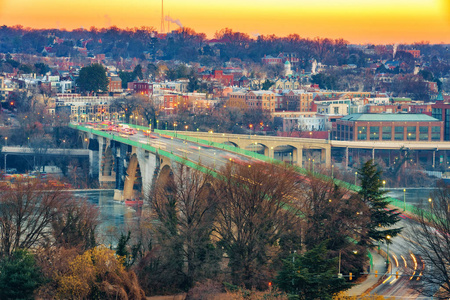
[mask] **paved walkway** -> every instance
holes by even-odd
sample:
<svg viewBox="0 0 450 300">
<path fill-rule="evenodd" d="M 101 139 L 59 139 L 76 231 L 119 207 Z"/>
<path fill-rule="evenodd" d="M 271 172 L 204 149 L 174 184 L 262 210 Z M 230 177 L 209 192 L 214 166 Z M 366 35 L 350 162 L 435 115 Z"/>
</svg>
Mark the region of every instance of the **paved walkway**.
<svg viewBox="0 0 450 300">
<path fill-rule="evenodd" d="M 356 285 L 346 292 L 348 296 L 357 296 L 371 291 L 372 287 L 376 286 L 386 272 L 387 270 L 386 263 L 386 259 L 374 249 L 375 250 L 369 250 L 373 258 L 373 269 L 369 270 L 371 274 L 368 274 L 366 280 Z M 375 273 L 376 269 L 378 272 L 378 277 L 375 277 Z"/>
</svg>

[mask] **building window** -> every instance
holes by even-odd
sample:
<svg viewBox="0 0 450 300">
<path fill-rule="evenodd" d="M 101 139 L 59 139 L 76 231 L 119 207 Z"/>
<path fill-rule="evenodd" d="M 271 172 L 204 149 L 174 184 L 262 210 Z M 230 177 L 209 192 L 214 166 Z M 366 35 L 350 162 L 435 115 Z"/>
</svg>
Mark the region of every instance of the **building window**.
<svg viewBox="0 0 450 300">
<path fill-rule="evenodd" d="M 356 139 L 361 140 L 367 140 L 367 132 L 366 127 L 360 126 L 358 126 L 358 138 Z"/>
<path fill-rule="evenodd" d="M 407 126 L 407 140 L 416 140 L 416 126 Z"/>
<path fill-rule="evenodd" d="M 428 127 L 426 126 L 420 126 L 419 129 L 419 140 L 426 141 L 424 140 L 428 140 Z"/>
<path fill-rule="evenodd" d="M 382 140 L 391 140 L 392 138 L 391 131 L 391 127 L 387 126 L 383 126 L 382 129 Z"/>
<path fill-rule="evenodd" d="M 434 141 L 439 141 L 440 139 L 440 134 L 441 128 L 438 126 L 434 126 L 432 127 L 431 140 Z"/>
<path fill-rule="evenodd" d="M 395 128 L 394 139 L 398 141 L 399 140 L 404 140 L 404 127 L 400 126 L 396 126 Z"/>
<path fill-rule="evenodd" d="M 370 129 L 370 140 L 379 140 L 379 126 L 371 126 Z"/>
</svg>

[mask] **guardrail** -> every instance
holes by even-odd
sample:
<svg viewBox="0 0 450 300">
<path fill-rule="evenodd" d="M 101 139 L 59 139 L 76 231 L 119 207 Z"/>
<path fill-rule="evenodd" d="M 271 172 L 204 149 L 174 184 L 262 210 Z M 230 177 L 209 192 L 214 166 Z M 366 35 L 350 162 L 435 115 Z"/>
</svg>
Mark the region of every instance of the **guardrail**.
<svg viewBox="0 0 450 300">
<path fill-rule="evenodd" d="M 282 164 L 283 162 L 252 151 L 225 144 L 210 141 L 196 137 L 187 136 L 179 132 L 155 129 L 154 132 L 159 134 L 163 134 L 203 145 L 211 146 L 250 157 L 254 159 L 269 163 Z M 163 155 L 167 157 L 201 171 L 203 170 L 213 171 L 210 169 L 163 150 L 157 149 L 148 145 L 133 141 L 101 131 L 78 125 L 69 124 L 70 127 L 85 131 L 89 131 L 98 135 L 122 142 L 123 143 L 146 149 Z M 390 204 L 400 210 L 408 212 L 415 215 L 423 215 L 430 220 L 436 218 L 434 214 L 410 204 L 391 197 L 386 197 Z M 344 181 L 329 177 L 320 173 L 311 173 L 316 177 L 323 180 L 328 180 L 332 179 L 337 185 L 359 193 L 360 186 Z M 305 175 L 312 172 L 297 166 L 292 167 L 299 173 Z M 130 127 L 141 130 L 148 130 L 148 127 L 138 125 L 128 124 Z M 213 172 L 217 177 L 217 172 Z"/>
</svg>

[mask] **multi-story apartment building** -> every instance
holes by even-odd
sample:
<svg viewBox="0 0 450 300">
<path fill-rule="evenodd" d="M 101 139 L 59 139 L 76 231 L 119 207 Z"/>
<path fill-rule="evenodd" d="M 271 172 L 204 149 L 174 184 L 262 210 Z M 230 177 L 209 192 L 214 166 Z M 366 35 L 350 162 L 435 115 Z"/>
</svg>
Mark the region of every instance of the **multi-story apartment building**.
<svg viewBox="0 0 450 300">
<path fill-rule="evenodd" d="M 313 95 L 313 93 L 309 93 L 302 90 L 292 90 L 290 91 L 284 95 L 285 100 L 285 104 L 286 110 L 293 111 L 305 112 L 309 112 L 312 111 Z"/>
<path fill-rule="evenodd" d="M 247 94 L 247 98 L 246 101 L 249 109 L 251 110 L 256 109 L 260 109 L 269 111 L 271 113 L 275 112 L 275 93 L 271 91 L 267 91 L 261 90 L 259 91 L 251 91 Z"/>
</svg>

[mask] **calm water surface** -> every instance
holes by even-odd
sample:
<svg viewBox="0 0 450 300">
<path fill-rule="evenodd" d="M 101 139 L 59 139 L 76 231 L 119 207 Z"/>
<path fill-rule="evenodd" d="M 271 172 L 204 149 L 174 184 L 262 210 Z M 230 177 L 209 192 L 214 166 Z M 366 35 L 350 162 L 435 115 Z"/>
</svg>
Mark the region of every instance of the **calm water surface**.
<svg viewBox="0 0 450 300">
<path fill-rule="evenodd" d="M 114 192 L 113 190 L 96 190 L 94 191 L 78 191 L 74 192 L 75 196 L 84 198 L 99 208 L 100 216 L 100 230 L 103 231 L 114 229 L 120 230 L 129 227 L 133 226 L 139 221 L 140 211 L 137 207 L 128 206 L 121 202 L 113 200 Z M 407 188 L 405 194 L 407 203 L 418 204 L 422 202 L 426 202 L 432 192 L 433 192 L 434 188 Z M 403 188 L 390 190 L 387 188 L 389 191 L 388 195 L 391 197 L 396 198 L 402 201 L 403 199 Z"/>
<path fill-rule="evenodd" d="M 135 207 L 128 206 L 121 202 L 113 200 L 114 194 L 114 190 L 107 190 L 103 191 L 99 190 L 93 191 L 78 191 L 74 192 L 74 196 L 84 198 L 99 208 L 100 217 L 100 231 L 106 231 L 112 229 L 122 229 L 128 226 L 131 226 L 137 222 L 139 218 L 139 210 Z"/>
</svg>

